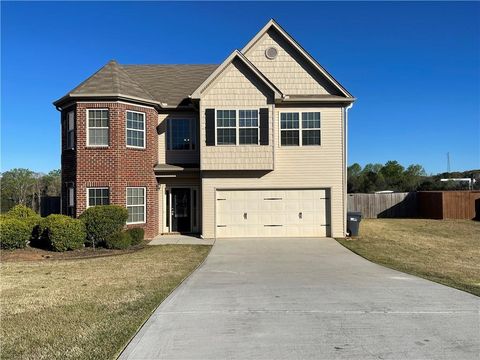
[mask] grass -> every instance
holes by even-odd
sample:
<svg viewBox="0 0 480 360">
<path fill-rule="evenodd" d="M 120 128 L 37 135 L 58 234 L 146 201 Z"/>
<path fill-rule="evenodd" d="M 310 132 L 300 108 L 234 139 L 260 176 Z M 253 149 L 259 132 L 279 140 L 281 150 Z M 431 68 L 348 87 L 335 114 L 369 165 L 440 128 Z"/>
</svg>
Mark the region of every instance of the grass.
<svg viewBox="0 0 480 360">
<path fill-rule="evenodd" d="M 148 246 L 138 251 L 115 256 L 65 260 L 8 261 L 2 263 L 0 284 L 1 294 L 1 359 L 114 359 L 151 313 L 185 277 L 189 275 L 203 260 L 209 252 L 210 246 L 167 245 L 163 246 Z"/>
<path fill-rule="evenodd" d="M 480 222 L 465 220 L 382 219 L 364 219 L 360 225 L 360 237 L 355 240 L 338 239 L 341 244 L 358 254 L 376 263 L 407 273 L 415 275 L 480 296 Z"/>
</svg>

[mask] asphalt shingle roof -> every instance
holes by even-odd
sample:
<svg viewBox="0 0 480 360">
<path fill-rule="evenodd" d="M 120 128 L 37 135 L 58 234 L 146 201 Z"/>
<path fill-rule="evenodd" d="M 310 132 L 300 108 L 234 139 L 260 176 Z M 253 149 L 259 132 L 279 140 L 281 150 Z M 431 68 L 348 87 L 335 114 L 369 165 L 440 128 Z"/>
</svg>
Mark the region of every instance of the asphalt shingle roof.
<svg viewBox="0 0 480 360">
<path fill-rule="evenodd" d="M 188 97 L 219 65 L 121 65 L 114 61 L 110 61 L 97 72 L 67 94 L 74 96 L 87 96 L 118 95 L 130 96 L 135 98 L 139 98 L 173 106 L 185 105 L 188 101 Z"/>
</svg>

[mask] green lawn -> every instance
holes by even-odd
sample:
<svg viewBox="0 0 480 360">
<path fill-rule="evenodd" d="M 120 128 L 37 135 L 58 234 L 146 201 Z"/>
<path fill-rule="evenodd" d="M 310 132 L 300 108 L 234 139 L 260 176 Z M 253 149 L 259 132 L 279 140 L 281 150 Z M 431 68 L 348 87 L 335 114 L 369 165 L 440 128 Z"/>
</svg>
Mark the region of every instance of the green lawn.
<svg viewBox="0 0 480 360">
<path fill-rule="evenodd" d="M 210 246 L 167 245 L 163 246 L 148 246 L 136 252 L 107 257 L 67 260 L 5 261 L 1 264 L 1 349 L 1 359 L 114 359 L 141 325 L 170 292 L 204 260 L 210 250 Z"/>
<path fill-rule="evenodd" d="M 364 219 L 360 225 L 360 237 L 355 240 L 337 240 L 343 245 L 358 254 L 370 260 L 379 264 L 469 292 L 480 297 L 480 222 L 465 220 L 434 220 L 412 219 Z"/>
</svg>

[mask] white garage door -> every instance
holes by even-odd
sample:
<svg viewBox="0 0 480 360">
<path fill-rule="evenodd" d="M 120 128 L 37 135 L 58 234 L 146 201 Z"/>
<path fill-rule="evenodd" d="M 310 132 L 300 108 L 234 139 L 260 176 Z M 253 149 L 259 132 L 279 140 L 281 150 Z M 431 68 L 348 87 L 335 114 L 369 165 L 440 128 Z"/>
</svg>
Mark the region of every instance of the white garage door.
<svg viewBox="0 0 480 360">
<path fill-rule="evenodd" d="M 216 237 L 323 237 L 330 234 L 327 213 L 328 202 L 326 189 L 303 189 L 301 190 L 216 190 Z"/>
</svg>

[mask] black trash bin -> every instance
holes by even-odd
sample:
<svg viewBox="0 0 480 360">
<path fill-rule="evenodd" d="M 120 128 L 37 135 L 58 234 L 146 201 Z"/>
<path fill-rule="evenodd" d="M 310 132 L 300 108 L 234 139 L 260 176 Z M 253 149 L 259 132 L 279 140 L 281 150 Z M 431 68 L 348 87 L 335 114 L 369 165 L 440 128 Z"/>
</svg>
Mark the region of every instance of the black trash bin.
<svg viewBox="0 0 480 360">
<path fill-rule="evenodd" d="M 348 212 L 347 215 L 347 235 L 353 237 L 358 236 L 359 232 L 359 228 L 362 215 L 361 212 Z"/>
</svg>

